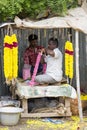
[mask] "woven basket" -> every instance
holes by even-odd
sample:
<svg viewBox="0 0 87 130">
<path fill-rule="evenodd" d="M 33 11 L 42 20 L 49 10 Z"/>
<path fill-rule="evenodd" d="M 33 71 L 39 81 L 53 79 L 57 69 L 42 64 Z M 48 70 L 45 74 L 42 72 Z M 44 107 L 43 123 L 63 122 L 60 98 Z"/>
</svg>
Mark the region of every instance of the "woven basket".
<svg viewBox="0 0 87 130">
<path fill-rule="evenodd" d="M 71 99 L 70 103 L 70 107 L 71 109 L 72 115 L 78 115 L 79 114 L 78 105 L 78 99 Z M 87 109 L 87 100 L 82 100 L 82 110 L 85 111 L 83 110 Z"/>
<path fill-rule="evenodd" d="M 78 115 L 79 114 L 78 107 L 78 99 L 71 99 L 70 102 L 70 106 L 72 114 L 73 115 Z"/>
</svg>

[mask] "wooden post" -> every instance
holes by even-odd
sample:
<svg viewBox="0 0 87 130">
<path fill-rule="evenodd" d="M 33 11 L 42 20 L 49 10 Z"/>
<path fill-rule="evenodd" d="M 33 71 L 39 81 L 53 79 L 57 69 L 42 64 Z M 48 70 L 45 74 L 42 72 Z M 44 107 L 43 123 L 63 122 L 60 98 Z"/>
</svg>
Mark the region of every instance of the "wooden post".
<svg viewBox="0 0 87 130">
<path fill-rule="evenodd" d="M 70 108 L 70 98 L 66 97 L 65 98 L 65 108 L 67 109 L 66 112 L 66 116 L 71 116 L 72 114 Z"/>
<path fill-rule="evenodd" d="M 24 109 L 24 113 L 28 113 L 28 106 L 27 99 L 23 98 L 22 101 L 22 108 Z"/>
<path fill-rule="evenodd" d="M 75 39 L 76 41 L 75 45 L 76 51 L 75 49 L 76 59 L 76 83 L 77 89 L 78 103 L 78 107 L 79 111 L 80 121 L 83 121 L 83 116 L 82 109 L 82 105 L 80 97 L 80 82 L 79 69 L 79 33 L 76 29 L 75 35 Z"/>
</svg>

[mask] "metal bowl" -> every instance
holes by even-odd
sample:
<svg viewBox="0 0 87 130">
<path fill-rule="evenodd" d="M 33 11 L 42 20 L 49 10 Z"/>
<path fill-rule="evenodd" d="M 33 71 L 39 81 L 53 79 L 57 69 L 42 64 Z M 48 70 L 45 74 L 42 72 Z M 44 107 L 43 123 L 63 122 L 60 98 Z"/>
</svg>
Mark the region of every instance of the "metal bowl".
<svg viewBox="0 0 87 130">
<path fill-rule="evenodd" d="M 22 108 L 14 107 L 1 107 L 0 110 L 0 120 L 2 125 L 16 125 L 18 122 L 19 121 L 21 112 L 23 112 L 23 109 Z"/>
</svg>

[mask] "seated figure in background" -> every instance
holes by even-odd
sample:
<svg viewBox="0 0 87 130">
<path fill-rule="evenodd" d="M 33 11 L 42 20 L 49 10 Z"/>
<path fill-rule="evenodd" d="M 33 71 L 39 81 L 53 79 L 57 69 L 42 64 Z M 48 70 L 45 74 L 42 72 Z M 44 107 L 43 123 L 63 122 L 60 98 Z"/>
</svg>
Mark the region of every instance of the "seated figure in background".
<svg viewBox="0 0 87 130">
<path fill-rule="evenodd" d="M 35 34 L 31 34 L 30 36 L 29 34 L 28 40 L 30 44 L 28 48 L 26 49 L 24 53 L 24 58 L 23 56 L 24 60 L 24 68 L 28 68 L 29 66 L 31 75 L 32 76 L 36 61 L 38 53 L 39 51 L 40 53 L 40 51 L 43 47 L 38 45 L 37 43 L 38 41 L 38 36 Z M 43 70 L 43 64 L 40 62 L 37 73 L 41 73 Z"/>
</svg>

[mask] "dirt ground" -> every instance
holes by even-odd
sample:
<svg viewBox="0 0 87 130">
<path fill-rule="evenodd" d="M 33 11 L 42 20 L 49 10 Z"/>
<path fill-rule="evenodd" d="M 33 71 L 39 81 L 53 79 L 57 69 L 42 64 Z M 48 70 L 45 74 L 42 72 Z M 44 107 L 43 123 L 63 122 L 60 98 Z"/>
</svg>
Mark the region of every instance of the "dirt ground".
<svg viewBox="0 0 87 130">
<path fill-rule="evenodd" d="M 0 122 L 0 130 L 87 130 L 87 108 L 83 113 L 83 121 L 80 121 L 80 120 L 79 116 L 64 117 L 52 118 L 31 118 L 33 119 L 29 118 L 20 118 L 20 119 L 17 125 L 13 126 L 3 126 Z M 10 122 L 10 119 L 9 120 Z"/>
<path fill-rule="evenodd" d="M 84 122 L 80 122 L 79 117 L 77 116 L 71 116 L 73 117 L 65 118 L 55 118 L 57 119 L 49 118 L 50 119 L 54 120 L 52 121 L 56 120 L 60 122 L 56 124 L 52 122 L 48 122 L 46 118 L 40 119 L 33 119 L 25 118 L 21 118 L 19 122 L 16 126 L 4 126 L 0 124 L 0 130 L 87 130 L 87 117 L 84 118 Z"/>
</svg>

